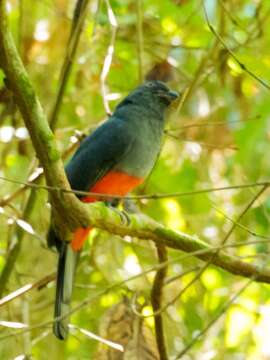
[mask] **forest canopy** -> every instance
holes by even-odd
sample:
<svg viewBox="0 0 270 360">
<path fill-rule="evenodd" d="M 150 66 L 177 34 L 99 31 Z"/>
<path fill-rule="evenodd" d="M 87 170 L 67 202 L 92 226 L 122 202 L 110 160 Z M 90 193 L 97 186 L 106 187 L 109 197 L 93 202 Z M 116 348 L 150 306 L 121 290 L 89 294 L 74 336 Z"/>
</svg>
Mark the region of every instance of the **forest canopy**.
<svg viewBox="0 0 270 360">
<path fill-rule="evenodd" d="M 197 1 L 193 0 L 90 0 L 7 0 L 0 0 L 0 235 L 0 353 L 1 359 L 123 359 L 245 360 L 270 359 L 269 330 L 270 308 L 269 232 L 270 208 L 269 187 L 270 159 L 269 155 L 270 121 L 269 95 L 270 85 L 269 25 L 270 3 L 262 0 Z M 106 119 L 125 96 L 145 80 L 161 80 L 182 96 L 167 112 L 161 155 L 146 182 L 122 202 L 119 208 L 130 214 L 131 224 L 122 224 L 112 209 L 89 205 L 89 212 L 98 228 L 91 232 L 83 249 L 76 273 L 69 337 L 62 343 L 52 335 L 53 310 L 57 253 L 47 248 L 46 237 L 50 220 L 50 195 L 56 199 L 53 206 L 68 194 L 51 188 L 55 178 L 48 180 L 51 159 L 59 153 L 65 165 L 82 140 Z M 17 46 L 17 56 L 13 52 L 12 41 Z M 47 146 L 48 154 L 43 152 L 42 141 Z M 49 123 L 54 136 L 50 137 Z"/>
</svg>

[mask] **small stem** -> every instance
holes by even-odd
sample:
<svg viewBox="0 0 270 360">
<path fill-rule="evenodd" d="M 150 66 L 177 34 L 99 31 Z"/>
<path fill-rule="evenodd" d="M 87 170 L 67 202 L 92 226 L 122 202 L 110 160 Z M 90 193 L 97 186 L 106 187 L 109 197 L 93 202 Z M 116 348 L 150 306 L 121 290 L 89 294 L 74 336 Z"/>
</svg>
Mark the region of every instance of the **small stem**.
<svg viewBox="0 0 270 360">
<path fill-rule="evenodd" d="M 137 44 L 138 64 L 138 78 L 140 84 L 143 80 L 143 32 L 143 7 L 142 0 L 137 0 L 136 4 L 137 4 Z"/>
<path fill-rule="evenodd" d="M 55 101 L 50 117 L 49 122 L 52 129 L 55 129 L 63 98 L 66 88 L 69 77 L 71 72 L 74 59 L 83 27 L 84 21 L 86 16 L 86 12 L 89 0 L 77 0 L 77 2 L 74 11 L 72 25 L 70 32 L 66 53 L 62 67 L 60 77 L 59 86 L 56 97 Z"/>
<path fill-rule="evenodd" d="M 0 277 L 0 297 L 2 297 L 6 287 L 6 285 L 8 281 L 12 271 L 13 270 L 20 252 L 22 241 L 24 234 L 23 228 L 17 227 L 16 234 L 16 242 L 10 250 L 7 256 L 7 259 L 4 267 Z M 23 212 L 22 218 L 27 222 L 29 220 L 37 195 L 37 193 L 32 189 L 28 198 L 26 206 Z"/>
</svg>

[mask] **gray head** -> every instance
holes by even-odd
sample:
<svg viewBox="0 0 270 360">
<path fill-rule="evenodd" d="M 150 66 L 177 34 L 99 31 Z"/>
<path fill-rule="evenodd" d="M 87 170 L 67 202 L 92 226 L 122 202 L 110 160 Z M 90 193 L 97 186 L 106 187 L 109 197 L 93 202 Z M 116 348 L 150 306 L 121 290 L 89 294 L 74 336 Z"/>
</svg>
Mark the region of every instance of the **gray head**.
<svg viewBox="0 0 270 360">
<path fill-rule="evenodd" d="M 148 81 L 144 83 L 132 91 L 117 107 L 117 109 L 125 105 L 130 104 L 144 106 L 162 114 L 169 105 L 175 100 L 179 97 L 179 94 L 175 91 L 170 90 L 163 82 L 156 80 Z"/>
</svg>

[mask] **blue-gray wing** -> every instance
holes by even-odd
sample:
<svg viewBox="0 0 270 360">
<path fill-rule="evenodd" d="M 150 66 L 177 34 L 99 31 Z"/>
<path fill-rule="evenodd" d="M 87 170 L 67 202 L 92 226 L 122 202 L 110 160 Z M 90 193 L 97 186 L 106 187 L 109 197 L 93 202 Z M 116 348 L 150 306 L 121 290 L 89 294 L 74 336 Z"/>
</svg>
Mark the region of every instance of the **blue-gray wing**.
<svg viewBox="0 0 270 360">
<path fill-rule="evenodd" d="M 127 154 L 133 143 L 133 137 L 127 123 L 122 119 L 112 116 L 109 120 L 99 127 L 83 141 L 71 159 L 66 166 L 65 170 L 72 189 L 76 190 L 87 191 L 100 179 L 104 176 Z"/>
</svg>

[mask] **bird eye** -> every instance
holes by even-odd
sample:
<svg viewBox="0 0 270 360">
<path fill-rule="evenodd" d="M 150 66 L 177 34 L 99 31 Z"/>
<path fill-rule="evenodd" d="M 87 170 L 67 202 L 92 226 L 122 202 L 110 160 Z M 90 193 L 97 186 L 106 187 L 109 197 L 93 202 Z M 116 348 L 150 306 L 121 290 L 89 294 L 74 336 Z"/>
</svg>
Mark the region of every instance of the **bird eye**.
<svg viewBox="0 0 270 360">
<path fill-rule="evenodd" d="M 155 86 L 156 85 L 152 82 L 147 82 L 146 86 L 148 87 L 152 87 L 151 88 Z"/>
<path fill-rule="evenodd" d="M 145 83 L 145 86 L 150 89 L 151 89 L 152 92 L 165 93 L 166 93 L 170 90 L 169 89 L 166 85 L 159 81 L 149 81 Z"/>
</svg>

